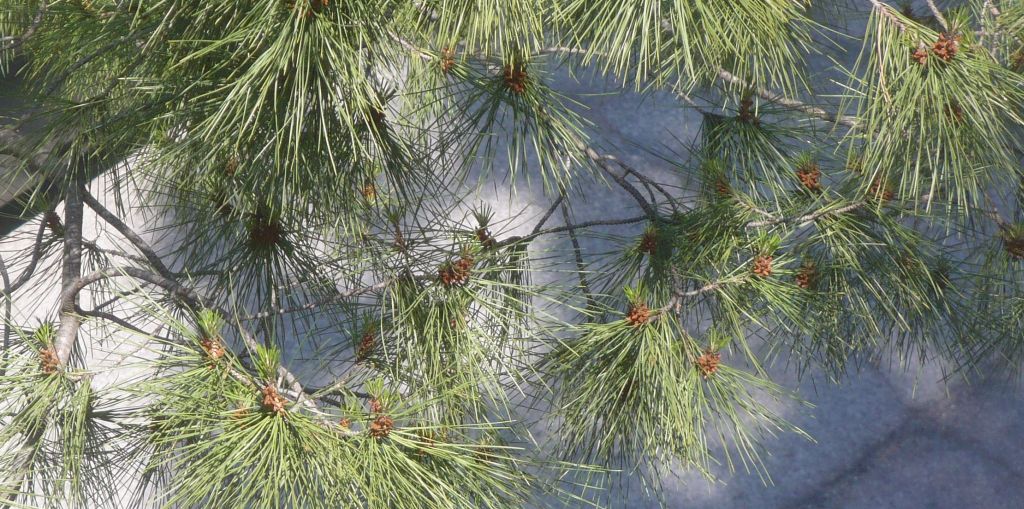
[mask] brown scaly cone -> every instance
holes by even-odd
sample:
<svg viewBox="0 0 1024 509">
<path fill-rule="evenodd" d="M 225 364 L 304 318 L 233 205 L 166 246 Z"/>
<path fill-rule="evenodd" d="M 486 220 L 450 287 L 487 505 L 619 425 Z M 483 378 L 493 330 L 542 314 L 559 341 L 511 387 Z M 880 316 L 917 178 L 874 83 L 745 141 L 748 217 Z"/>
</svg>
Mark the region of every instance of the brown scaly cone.
<svg viewBox="0 0 1024 509">
<path fill-rule="evenodd" d="M 488 250 L 493 249 L 496 245 L 496 241 L 495 239 L 488 229 L 484 227 L 479 227 L 475 232 L 478 240 L 481 244 L 484 249 Z"/>
<path fill-rule="evenodd" d="M 368 426 L 367 430 L 371 436 L 377 439 L 382 439 L 388 436 L 394 427 L 394 422 L 391 417 L 383 414 L 384 410 L 383 402 L 376 398 L 371 398 L 369 401 L 370 413 L 376 416 Z"/>
<path fill-rule="evenodd" d="M 220 338 L 215 337 L 213 338 L 204 338 L 200 340 L 200 345 L 210 360 L 218 360 L 227 352 Z"/>
<path fill-rule="evenodd" d="M 727 197 L 731 195 L 731 187 L 728 181 L 724 177 L 720 177 L 716 179 L 714 187 L 716 192 L 719 197 Z"/>
<path fill-rule="evenodd" d="M 390 416 L 384 415 L 379 415 L 369 424 L 368 431 L 371 436 L 379 440 L 387 437 L 394 428 L 394 421 Z"/>
<path fill-rule="evenodd" d="M 1024 231 L 1015 234 L 1005 233 L 1003 236 L 1004 247 L 1009 256 L 1015 260 L 1024 261 Z"/>
<path fill-rule="evenodd" d="M 45 221 L 52 234 L 57 237 L 63 237 L 64 233 L 64 227 L 60 217 L 55 211 L 48 211 L 45 215 Z"/>
<path fill-rule="evenodd" d="M 374 328 L 370 326 L 364 333 L 361 338 L 361 340 L 357 350 L 356 359 L 357 362 L 363 362 L 371 355 L 376 345 L 377 334 Z"/>
<path fill-rule="evenodd" d="M 276 387 L 272 385 L 267 385 L 262 390 L 262 406 L 266 411 L 280 415 L 284 415 L 287 401 L 284 397 L 280 395 Z"/>
<path fill-rule="evenodd" d="M 350 430 L 351 426 L 351 420 L 348 418 L 343 418 L 339 420 L 339 427 L 345 430 Z"/>
<path fill-rule="evenodd" d="M 248 223 L 249 243 L 252 248 L 264 250 L 269 249 L 279 244 L 283 237 L 283 230 L 279 222 L 269 217 L 265 211 L 260 211 L 252 215 Z"/>
<path fill-rule="evenodd" d="M 868 192 L 870 196 L 879 200 L 882 202 L 887 202 L 893 199 L 894 194 L 887 182 L 886 182 L 880 177 L 876 177 L 869 188 Z"/>
<path fill-rule="evenodd" d="M 740 121 L 752 125 L 757 126 L 760 124 L 760 120 L 755 111 L 753 98 L 745 97 L 740 100 L 740 106 L 737 117 Z"/>
<path fill-rule="evenodd" d="M 959 49 L 960 35 L 952 35 L 943 33 L 939 35 L 937 41 L 932 46 L 932 51 L 937 57 L 946 62 L 952 61 Z"/>
<path fill-rule="evenodd" d="M 808 261 L 803 264 L 795 277 L 795 282 L 799 288 L 807 290 L 812 288 L 816 275 L 816 265 L 812 262 Z"/>
<path fill-rule="evenodd" d="M 225 175 L 229 177 L 233 177 L 236 173 L 239 167 L 239 161 L 236 156 L 232 155 L 227 160 L 224 165 L 223 171 Z"/>
<path fill-rule="evenodd" d="M 753 274 L 762 278 L 766 278 L 772 275 L 773 270 L 772 266 L 773 258 L 771 255 L 760 255 L 755 258 L 752 270 Z"/>
<path fill-rule="evenodd" d="M 654 254 L 657 248 L 657 230 L 646 230 L 641 238 L 639 246 L 640 252 L 650 255 Z"/>
<path fill-rule="evenodd" d="M 821 189 L 820 180 L 821 173 L 819 165 L 815 162 L 809 161 L 799 166 L 796 173 L 797 177 L 805 188 L 810 191 L 818 191 Z"/>
<path fill-rule="evenodd" d="M 509 90 L 518 95 L 524 93 L 526 89 L 526 85 L 529 77 L 523 66 L 519 64 L 510 64 L 505 66 L 504 71 L 504 77 L 505 83 Z"/>
<path fill-rule="evenodd" d="M 955 102 L 948 104 L 944 107 L 944 111 L 947 117 L 957 123 L 963 123 L 965 119 L 965 116 L 963 108 Z"/>
<path fill-rule="evenodd" d="M 707 348 L 696 360 L 695 364 L 704 379 L 706 380 L 716 372 L 719 368 L 721 355 L 710 348 Z"/>
<path fill-rule="evenodd" d="M 377 194 L 377 190 L 376 185 L 372 182 L 368 182 L 361 187 L 360 192 L 366 200 L 372 200 L 376 198 Z"/>
<path fill-rule="evenodd" d="M 60 360 L 56 353 L 55 349 L 51 347 L 47 347 L 39 350 L 40 360 L 40 365 L 43 372 L 48 375 L 56 373 L 60 367 Z"/>
<path fill-rule="evenodd" d="M 381 401 L 375 398 L 369 400 L 370 409 L 371 413 L 381 413 L 383 410 L 383 405 Z"/>
<path fill-rule="evenodd" d="M 445 264 L 438 269 L 438 276 L 443 285 L 447 287 L 458 286 L 465 284 L 469 279 L 473 265 L 473 259 L 467 255 L 463 255 L 459 260 Z"/>
<path fill-rule="evenodd" d="M 1024 69 L 1024 48 L 1019 48 L 1011 54 L 1010 59 L 1010 66 L 1012 70 L 1019 72 Z"/>
<path fill-rule="evenodd" d="M 920 65 L 924 66 L 927 62 L 929 54 L 927 49 L 923 46 L 915 49 L 911 51 L 911 58 L 916 61 Z"/>
<path fill-rule="evenodd" d="M 648 322 L 651 314 L 649 309 L 645 303 L 633 303 L 630 307 L 626 316 L 626 321 L 632 326 L 637 327 Z"/>
<path fill-rule="evenodd" d="M 443 73 L 447 73 L 454 67 L 455 61 L 455 51 L 451 49 L 446 47 L 441 50 L 440 54 L 439 67 Z"/>
</svg>

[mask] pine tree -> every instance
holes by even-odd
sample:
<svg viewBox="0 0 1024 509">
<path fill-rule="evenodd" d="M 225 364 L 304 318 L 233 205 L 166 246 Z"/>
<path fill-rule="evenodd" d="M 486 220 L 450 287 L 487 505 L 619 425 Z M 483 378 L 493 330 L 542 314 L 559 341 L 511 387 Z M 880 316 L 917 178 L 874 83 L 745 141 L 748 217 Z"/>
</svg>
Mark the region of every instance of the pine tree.
<svg viewBox="0 0 1024 509">
<path fill-rule="evenodd" d="M 659 498 L 662 478 L 689 469 L 712 477 L 718 464 L 770 475 L 762 466 L 763 438 L 781 432 L 804 434 L 768 402 L 800 397 L 772 380 L 766 366 L 778 358 L 838 382 L 862 361 L 945 358 L 968 375 L 994 366 L 1013 373 L 1024 355 L 1024 181 L 1018 148 L 1024 113 L 1024 0 L 953 1 L 947 10 L 883 3 L 779 0 L 0 0 L 0 73 L 21 79 L 22 111 L 1 120 L 0 155 L 11 183 L 31 181 L 5 210 L 32 228 L 0 240 L 4 334 L 0 375 L 0 504 L 14 507 L 435 508 L 622 505 L 628 481 L 641 479 L 645 497 Z M 668 181 L 632 163 L 602 138 L 583 107 L 560 87 L 567 73 L 585 84 L 607 80 L 624 96 L 672 98 L 701 117 L 699 136 L 664 153 L 643 147 L 678 170 Z M 481 181 L 542 189 L 549 202 L 542 215 L 504 214 L 478 200 Z M 598 220 L 575 221 L 594 183 L 632 198 L 637 212 L 605 210 Z M 811 60 L 842 55 L 852 40 L 862 48 L 853 66 L 834 58 L 843 94 L 822 94 Z M 852 30 L 833 23 L 859 13 L 868 19 Z M 586 248 L 595 237 L 617 247 L 600 253 Z"/>
</svg>

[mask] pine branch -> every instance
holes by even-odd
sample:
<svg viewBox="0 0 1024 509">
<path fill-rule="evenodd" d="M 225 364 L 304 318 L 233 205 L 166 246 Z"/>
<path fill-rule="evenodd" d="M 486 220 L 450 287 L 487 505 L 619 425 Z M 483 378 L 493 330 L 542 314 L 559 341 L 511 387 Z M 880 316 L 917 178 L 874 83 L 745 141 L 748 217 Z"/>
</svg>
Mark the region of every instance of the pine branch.
<svg viewBox="0 0 1024 509">
<path fill-rule="evenodd" d="M 580 141 L 578 144 L 578 148 L 583 151 L 590 160 L 596 163 L 603 170 L 621 187 L 628 193 L 629 193 L 649 218 L 654 219 L 658 217 L 657 211 L 632 184 L 625 180 L 624 176 L 620 175 L 612 168 L 608 164 L 609 161 L 617 162 L 619 159 L 611 155 L 604 155 L 600 154 Z"/>
<path fill-rule="evenodd" d="M 572 225 L 567 225 L 545 229 L 525 236 L 513 236 L 503 240 L 498 243 L 498 247 L 504 247 L 515 243 L 528 242 L 540 236 L 564 232 L 597 226 L 611 226 L 633 224 L 644 221 L 649 220 L 649 216 L 644 215 L 630 218 L 603 220 L 597 220 L 589 221 Z"/>
<path fill-rule="evenodd" d="M 152 247 L 147 244 L 144 240 L 114 214 L 101 205 L 92 195 L 85 191 L 82 198 L 85 204 L 89 206 L 98 216 L 112 226 L 128 240 L 145 258 L 154 269 L 163 276 L 169 279 L 173 279 L 173 274 L 163 262 Z"/>
<path fill-rule="evenodd" d="M 936 20 L 940 23 L 944 30 L 949 31 L 949 23 L 943 15 L 941 11 L 937 6 L 933 0 L 926 0 L 926 3 L 931 11 Z"/>
<path fill-rule="evenodd" d="M 869 0 L 877 12 L 886 18 L 891 22 L 902 32 L 906 30 L 907 28 L 905 24 L 892 10 L 890 6 L 878 0 Z"/>
<path fill-rule="evenodd" d="M 760 87 L 752 87 L 751 84 L 723 69 L 719 69 L 718 76 L 724 83 L 746 89 L 752 89 L 759 97 L 785 108 L 791 109 L 828 122 L 854 128 L 858 126 L 858 120 L 854 117 L 842 115 L 838 116 L 822 108 L 810 105 L 795 99 L 788 98 L 776 92 Z"/>
<path fill-rule="evenodd" d="M 15 51 L 32 38 L 37 31 L 43 20 L 47 11 L 48 5 L 47 0 L 40 0 L 39 6 L 36 13 L 32 19 L 30 24 L 22 34 L 18 36 L 14 36 L 0 37 L 0 51 Z"/>
<path fill-rule="evenodd" d="M 575 232 L 575 228 L 571 228 L 567 231 L 572 247 L 573 254 L 575 261 L 577 274 L 580 284 L 580 288 L 587 302 L 587 309 L 593 310 L 598 308 L 594 298 L 588 281 L 586 275 L 586 269 L 582 254 L 582 249 Z M 561 207 L 562 217 L 566 226 L 573 226 L 569 212 L 567 202 L 563 201 Z M 564 189 L 561 196 L 565 197 Z"/>
<path fill-rule="evenodd" d="M 2 292 L 7 298 L 11 298 L 15 292 L 30 281 L 33 274 L 43 253 L 43 242 L 46 229 L 46 220 L 41 220 L 37 230 L 29 263 L 16 280 L 11 285 L 6 285 Z"/>
</svg>

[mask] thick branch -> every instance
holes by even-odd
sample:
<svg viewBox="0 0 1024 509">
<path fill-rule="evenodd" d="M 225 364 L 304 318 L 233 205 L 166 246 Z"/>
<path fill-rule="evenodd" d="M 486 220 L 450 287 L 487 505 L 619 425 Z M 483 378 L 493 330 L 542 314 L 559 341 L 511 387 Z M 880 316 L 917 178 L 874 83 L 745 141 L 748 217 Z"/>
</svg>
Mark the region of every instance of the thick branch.
<svg viewBox="0 0 1024 509">
<path fill-rule="evenodd" d="M 60 323 L 54 342 L 54 348 L 61 365 L 67 366 L 81 323 L 80 317 L 75 311 L 78 306 L 79 291 L 72 291 L 81 275 L 83 210 L 82 196 L 84 192 L 82 178 L 69 178 L 65 202 L 65 218 L 63 260 L 61 282 L 63 290 L 60 305 Z"/>
</svg>

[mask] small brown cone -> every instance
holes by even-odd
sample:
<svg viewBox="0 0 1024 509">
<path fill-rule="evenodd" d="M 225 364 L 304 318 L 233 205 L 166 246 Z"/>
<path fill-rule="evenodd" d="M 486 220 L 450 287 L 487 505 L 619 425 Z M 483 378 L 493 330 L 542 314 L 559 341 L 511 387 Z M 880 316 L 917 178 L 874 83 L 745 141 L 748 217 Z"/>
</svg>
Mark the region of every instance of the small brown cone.
<svg viewBox="0 0 1024 509">
<path fill-rule="evenodd" d="M 644 324 L 648 322 L 651 314 L 649 309 L 645 303 L 633 303 L 630 307 L 626 316 L 626 321 L 631 325 L 636 327 Z"/>
<path fill-rule="evenodd" d="M 756 126 L 760 124 L 760 120 L 755 111 L 753 98 L 745 97 L 740 100 L 740 106 L 737 117 L 742 122 Z"/>
<path fill-rule="evenodd" d="M 454 67 L 455 63 L 455 51 L 449 48 L 443 48 L 440 54 L 439 67 L 443 73 L 447 73 Z"/>
<path fill-rule="evenodd" d="M 939 35 L 937 41 L 932 46 L 932 51 L 937 57 L 946 62 L 952 61 L 959 49 L 960 35 L 951 35 L 943 33 Z"/>
<path fill-rule="evenodd" d="M 810 191 L 818 191 L 821 189 L 820 180 L 821 173 L 819 165 L 816 162 L 810 161 L 801 165 L 797 170 L 796 175 L 804 187 Z"/>
<path fill-rule="evenodd" d="M 504 77 L 505 83 L 509 90 L 518 95 L 525 92 L 529 77 L 524 67 L 518 64 L 505 65 L 504 72 Z"/>
<path fill-rule="evenodd" d="M 641 238 L 639 246 L 640 252 L 650 255 L 654 254 L 657 248 L 657 242 L 658 238 L 656 230 L 650 229 L 645 232 Z"/>
<path fill-rule="evenodd" d="M 280 395 L 276 387 L 268 384 L 262 390 L 262 406 L 266 411 L 280 415 L 284 415 L 287 401 L 284 397 Z"/>
<path fill-rule="evenodd" d="M 357 362 L 361 362 L 367 359 L 372 354 L 377 342 L 377 335 L 374 328 L 370 327 L 364 333 L 361 338 L 357 351 L 356 358 Z"/>
<path fill-rule="evenodd" d="M 695 363 L 703 378 L 706 380 L 716 372 L 719 368 L 721 358 L 720 354 L 708 347 L 697 359 Z"/>
<path fill-rule="evenodd" d="M 45 215 L 45 221 L 52 234 L 58 237 L 62 237 L 64 234 L 64 227 L 60 217 L 55 211 L 48 211 Z"/>
<path fill-rule="evenodd" d="M 719 197 L 727 197 L 731 195 L 731 188 L 730 184 L 727 179 L 723 177 L 719 177 L 715 182 L 715 191 Z"/>
<path fill-rule="evenodd" d="M 771 255 L 760 255 L 755 258 L 752 271 L 755 275 L 764 278 L 766 278 L 772 275 L 773 270 L 772 266 L 773 258 Z"/>
<path fill-rule="evenodd" d="M 239 167 L 239 160 L 237 156 L 231 155 L 227 160 L 224 165 L 223 171 L 225 175 L 229 177 L 233 177 L 236 173 Z"/>
<path fill-rule="evenodd" d="M 218 360 L 227 352 L 220 338 L 205 338 L 200 341 L 200 345 L 210 360 Z"/>
<path fill-rule="evenodd" d="M 386 415 L 378 415 L 370 424 L 368 430 L 371 436 L 379 440 L 388 437 L 394 426 L 394 420 L 390 417 Z"/>
<path fill-rule="evenodd" d="M 443 285 L 448 287 L 464 285 L 469 279 L 474 262 L 473 258 L 464 254 L 460 259 L 446 264 L 439 268 L 438 273 L 439 278 Z"/>
<path fill-rule="evenodd" d="M 263 250 L 269 249 L 279 244 L 283 238 L 284 232 L 279 222 L 269 217 L 267 213 L 263 211 L 259 211 L 251 216 L 248 223 L 249 243 L 252 248 Z"/>
<path fill-rule="evenodd" d="M 890 185 L 879 176 L 875 178 L 868 190 L 870 196 L 884 203 L 893 199 L 894 195 Z"/>
<path fill-rule="evenodd" d="M 1015 235 L 1007 234 L 1003 237 L 1005 250 L 1012 259 L 1024 261 L 1024 233 L 1019 233 Z"/>
<path fill-rule="evenodd" d="M 489 250 L 494 248 L 496 245 L 496 240 L 487 228 L 481 227 L 475 231 L 478 240 L 484 248 Z"/>
<path fill-rule="evenodd" d="M 383 410 L 383 405 L 381 401 L 375 398 L 369 399 L 369 404 L 371 413 L 381 413 Z"/>
<path fill-rule="evenodd" d="M 60 360 L 56 353 L 55 349 L 51 347 L 47 347 L 39 350 L 40 360 L 40 365 L 43 372 L 48 375 L 56 373 L 59 369 L 61 364 Z"/>
<path fill-rule="evenodd" d="M 919 47 L 911 51 L 911 58 L 916 61 L 920 65 L 924 66 L 927 62 L 929 54 L 927 49 L 923 47 Z"/>
<path fill-rule="evenodd" d="M 803 264 L 800 269 L 795 278 L 795 281 L 798 287 L 806 290 L 811 289 L 814 283 L 816 275 L 816 268 L 814 263 L 808 261 Z"/>
</svg>

